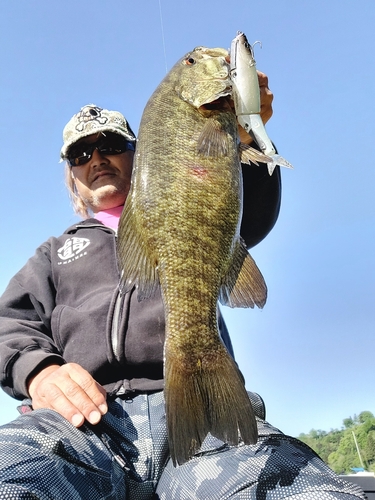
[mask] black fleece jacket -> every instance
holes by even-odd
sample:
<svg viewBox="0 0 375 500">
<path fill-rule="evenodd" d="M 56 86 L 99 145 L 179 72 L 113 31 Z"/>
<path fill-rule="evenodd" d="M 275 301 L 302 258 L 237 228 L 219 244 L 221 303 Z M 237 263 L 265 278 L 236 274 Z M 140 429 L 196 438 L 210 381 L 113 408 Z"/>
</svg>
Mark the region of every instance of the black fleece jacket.
<svg viewBox="0 0 375 500">
<path fill-rule="evenodd" d="M 19 400 L 27 396 L 27 381 L 30 376 L 49 364 L 78 363 L 111 393 L 134 391 L 145 392 L 163 389 L 164 309 L 159 291 L 154 297 L 138 302 L 134 289 L 120 298 L 118 294 L 119 273 L 116 256 L 116 237 L 114 231 L 94 219 L 89 219 L 68 228 L 59 238 L 51 237 L 37 249 L 35 254 L 12 279 L 0 300 L 0 382 L 5 392 Z M 265 236 L 273 226 L 278 216 L 281 190 L 279 167 L 270 178 L 265 166 L 244 165 L 244 211 L 241 233 L 249 247 L 253 246 Z M 233 355 L 230 339 L 224 322 L 220 315 L 219 320 L 220 333 L 229 352 Z M 121 315 L 113 314 L 116 307 Z"/>
</svg>

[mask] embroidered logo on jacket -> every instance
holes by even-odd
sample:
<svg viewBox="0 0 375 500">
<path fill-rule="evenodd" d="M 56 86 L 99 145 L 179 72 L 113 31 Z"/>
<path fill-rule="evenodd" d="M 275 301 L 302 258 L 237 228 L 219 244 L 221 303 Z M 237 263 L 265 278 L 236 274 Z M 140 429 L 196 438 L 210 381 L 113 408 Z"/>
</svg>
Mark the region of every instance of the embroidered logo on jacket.
<svg viewBox="0 0 375 500">
<path fill-rule="evenodd" d="M 72 237 L 74 238 L 68 238 L 63 246 L 57 250 L 58 257 L 64 262 L 59 262 L 58 265 L 65 264 L 69 263 L 82 257 L 88 253 L 84 250 L 90 245 L 90 240 L 86 238 Z"/>
</svg>

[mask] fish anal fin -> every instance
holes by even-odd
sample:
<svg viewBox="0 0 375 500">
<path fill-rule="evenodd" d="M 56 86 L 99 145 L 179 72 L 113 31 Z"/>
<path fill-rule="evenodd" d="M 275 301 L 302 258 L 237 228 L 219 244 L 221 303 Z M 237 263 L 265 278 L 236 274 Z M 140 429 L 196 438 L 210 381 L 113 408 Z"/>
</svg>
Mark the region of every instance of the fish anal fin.
<svg viewBox="0 0 375 500">
<path fill-rule="evenodd" d="M 232 307 L 254 307 L 254 305 L 262 309 L 265 304 L 267 297 L 267 287 L 264 278 L 254 260 L 248 252 L 243 240 L 239 238 L 235 245 L 231 265 L 228 272 L 223 281 L 220 292 L 220 300 L 222 304 Z"/>
<path fill-rule="evenodd" d="M 123 294 L 132 289 L 135 284 L 137 288 L 138 300 L 142 300 L 151 297 L 157 289 L 159 282 L 156 268 L 156 264 L 147 250 L 145 243 L 140 236 L 141 232 L 134 229 L 136 223 L 133 210 L 131 208 L 130 198 L 126 204 L 120 219 L 117 242 L 117 251 L 119 267 L 121 272 L 120 284 L 120 288 Z"/>
<path fill-rule="evenodd" d="M 232 445 L 238 445 L 241 435 L 242 441 L 246 444 L 256 444 L 258 434 L 256 421 L 253 409 L 237 366 L 223 346 L 216 363 L 205 366 L 203 362 L 199 369 L 192 371 L 183 370 L 181 363 L 166 354 L 165 373 L 165 397 L 167 424 L 170 452 L 173 463 L 181 465 L 190 459 L 194 454 L 198 452 L 206 436 L 210 433 L 217 438 Z"/>
</svg>

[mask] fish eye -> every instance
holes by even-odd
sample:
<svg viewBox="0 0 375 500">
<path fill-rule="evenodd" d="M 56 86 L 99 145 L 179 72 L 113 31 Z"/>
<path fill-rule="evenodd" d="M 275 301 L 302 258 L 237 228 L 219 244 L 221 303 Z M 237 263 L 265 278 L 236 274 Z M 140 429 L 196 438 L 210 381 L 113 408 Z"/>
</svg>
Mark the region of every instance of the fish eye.
<svg viewBox="0 0 375 500">
<path fill-rule="evenodd" d="M 194 58 L 190 57 L 185 60 L 185 61 L 187 65 L 191 65 L 190 66 L 195 64 L 195 62 L 196 62 Z"/>
</svg>

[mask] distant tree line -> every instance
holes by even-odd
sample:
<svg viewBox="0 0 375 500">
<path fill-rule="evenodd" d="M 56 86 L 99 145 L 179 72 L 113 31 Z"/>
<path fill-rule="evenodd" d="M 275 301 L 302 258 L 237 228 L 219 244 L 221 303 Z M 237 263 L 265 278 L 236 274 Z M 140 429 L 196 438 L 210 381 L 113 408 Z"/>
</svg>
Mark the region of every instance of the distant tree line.
<svg viewBox="0 0 375 500">
<path fill-rule="evenodd" d="M 357 415 L 344 419 L 342 429 L 333 429 L 329 432 L 313 429 L 307 434 L 302 433 L 297 437 L 302 441 L 308 445 L 337 473 L 352 473 L 354 468 L 359 468 L 364 466 L 365 470 L 375 472 L 375 417 L 370 411 L 364 411 Z M 357 441 L 360 457 L 358 453 L 357 448 L 353 433 Z"/>
</svg>

